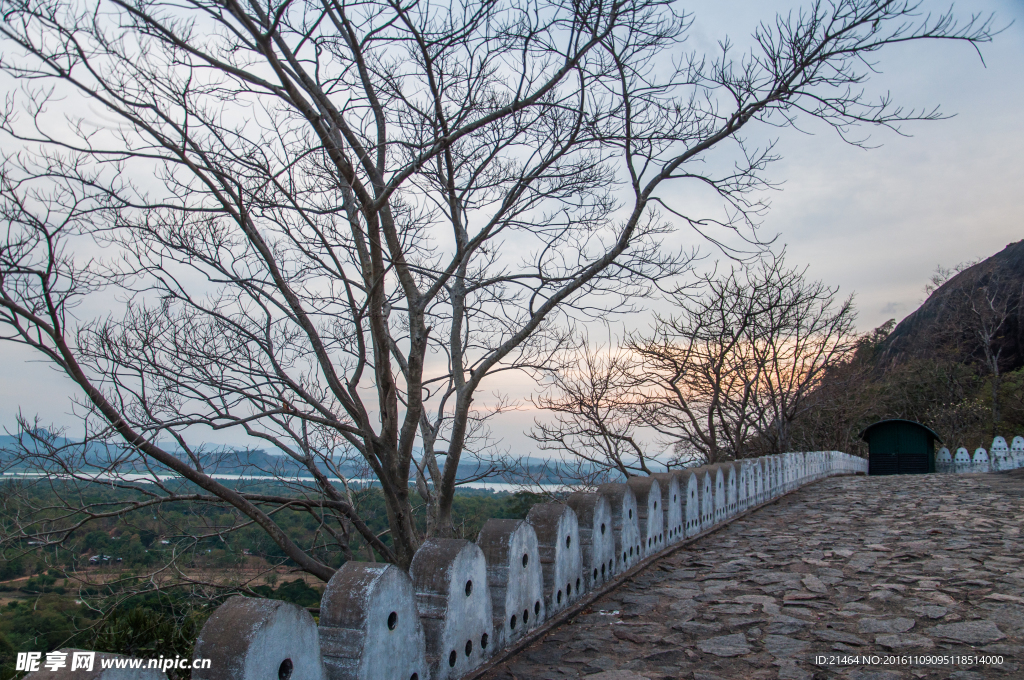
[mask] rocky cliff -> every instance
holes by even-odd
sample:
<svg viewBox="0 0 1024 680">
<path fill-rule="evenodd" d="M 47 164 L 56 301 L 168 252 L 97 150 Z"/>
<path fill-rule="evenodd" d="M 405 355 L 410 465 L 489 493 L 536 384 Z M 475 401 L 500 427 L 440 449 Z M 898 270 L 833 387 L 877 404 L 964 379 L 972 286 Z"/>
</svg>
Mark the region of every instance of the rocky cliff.
<svg viewBox="0 0 1024 680">
<path fill-rule="evenodd" d="M 989 344 L 998 351 L 1001 371 L 1012 371 L 1024 365 L 1024 240 L 1010 244 L 998 253 L 961 271 L 937 288 L 917 310 L 901 321 L 883 343 L 880 354 L 884 362 L 895 363 L 908 356 L 918 356 L 940 350 L 955 352 L 962 361 L 984 360 L 983 337 L 987 328 L 993 330 Z"/>
</svg>

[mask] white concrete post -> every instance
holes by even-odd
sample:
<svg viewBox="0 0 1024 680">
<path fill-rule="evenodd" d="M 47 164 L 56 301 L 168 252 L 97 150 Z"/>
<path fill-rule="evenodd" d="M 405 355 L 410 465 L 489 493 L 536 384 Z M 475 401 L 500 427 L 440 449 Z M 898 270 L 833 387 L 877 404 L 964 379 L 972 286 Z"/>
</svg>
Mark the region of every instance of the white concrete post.
<svg viewBox="0 0 1024 680">
<path fill-rule="evenodd" d="M 725 466 L 721 464 L 711 466 L 712 470 L 714 486 L 714 523 L 717 524 L 723 521 L 727 518 L 727 493 L 725 485 Z"/>
<path fill-rule="evenodd" d="M 313 618 L 304 608 L 284 601 L 233 596 L 216 609 L 204 625 L 194 645 L 193 659 L 209 659 L 210 668 L 192 670 L 193 680 L 264 680 L 268 678 L 283 678 L 287 680 L 325 680 L 325 674 L 316 624 Z"/>
<path fill-rule="evenodd" d="M 408 574 L 397 566 L 385 563 L 350 562 L 341 566 L 328 583 L 322 599 L 318 631 L 321 650 L 328 680 L 428 680 L 424 635 L 415 601 L 414 587 Z"/>
<path fill-rule="evenodd" d="M 700 515 L 700 530 L 703 531 L 714 525 L 714 471 L 708 467 L 703 466 L 696 469 L 699 475 Z"/>
<path fill-rule="evenodd" d="M 1015 468 L 1019 468 L 1024 467 L 1024 437 L 1019 436 L 1015 436 L 1012 441 L 1010 448 Z"/>
<path fill-rule="evenodd" d="M 544 503 L 533 506 L 527 516 L 527 520 L 533 527 L 537 536 L 540 561 L 543 576 L 545 607 L 548 617 L 581 597 L 585 587 L 582 558 L 579 521 L 574 510 L 564 503 Z"/>
<path fill-rule="evenodd" d="M 641 543 L 641 554 L 645 558 L 658 552 L 664 545 L 664 510 L 660 485 L 655 477 L 647 476 L 635 476 L 628 479 L 627 484 L 636 496 Z"/>
<path fill-rule="evenodd" d="M 640 560 L 642 555 L 640 531 L 638 522 L 637 501 L 634 494 L 627 484 L 621 483 L 609 483 L 598 486 L 598 493 L 604 495 L 608 501 L 612 515 L 612 525 L 616 548 L 616 573 L 624 571 L 631 567 Z"/>
<path fill-rule="evenodd" d="M 972 463 L 972 461 L 969 451 L 964 447 L 959 447 L 956 452 L 954 459 L 954 471 L 958 473 L 970 472 Z"/>
<path fill-rule="evenodd" d="M 990 450 L 992 471 L 1012 469 L 1009 459 L 1009 448 L 1005 439 L 1001 436 L 995 436 Z"/>
<path fill-rule="evenodd" d="M 736 489 L 737 493 L 736 502 L 736 514 L 744 512 L 747 508 L 748 501 L 747 474 L 747 467 L 744 461 L 736 461 L 734 464 L 736 479 Z"/>
<path fill-rule="evenodd" d="M 693 469 L 684 469 L 681 473 L 682 479 L 681 488 L 684 495 L 684 536 L 689 537 L 701 532 L 701 494 L 700 487 L 702 482 L 698 474 Z"/>
<path fill-rule="evenodd" d="M 662 495 L 662 505 L 664 517 L 665 545 L 675 543 L 683 539 L 685 532 L 684 528 L 685 518 L 684 512 L 685 498 L 681 489 L 681 476 L 675 471 L 664 473 L 659 473 L 651 476 L 658 480 Z"/>
<path fill-rule="evenodd" d="M 443 680 L 460 677 L 481 664 L 491 655 L 495 647 L 492 632 L 492 610 L 485 557 L 479 546 L 467 540 L 430 538 L 424 542 L 414 556 L 410 570 L 425 637 L 427 662 L 430 669 L 430 680 Z"/>
<path fill-rule="evenodd" d="M 723 465 L 723 473 L 725 477 L 726 499 L 726 516 L 731 517 L 736 515 L 738 511 L 738 494 L 737 467 L 735 463 L 731 462 Z"/>
<path fill-rule="evenodd" d="M 608 500 L 602 495 L 597 493 L 582 493 L 578 492 L 570 495 L 567 502 L 577 515 L 578 519 L 582 561 L 587 591 L 595 589 L 613 576 L 615 572 L 615 555 L 616 549 L 611 510 Z"/>
<path fill-rule="evenodd" d="M 477 540 L 477 544 L 483 552 L 487 568 L 487 583 L 490 593 L 495 649 L 504 648 L 546 619 L 542 567 L 539 556 L 538 539 L 534 528 L 524 520 L 506 519 L 489 519 L 483 526 Z"/>
<path fill-rule="evenodd" d="M 990 461 L 987 451 L 983 448 L 979 447 L 975 452 L 972 461 L 972 471 L 986 473 L 990 471 Z"/>
</svg>

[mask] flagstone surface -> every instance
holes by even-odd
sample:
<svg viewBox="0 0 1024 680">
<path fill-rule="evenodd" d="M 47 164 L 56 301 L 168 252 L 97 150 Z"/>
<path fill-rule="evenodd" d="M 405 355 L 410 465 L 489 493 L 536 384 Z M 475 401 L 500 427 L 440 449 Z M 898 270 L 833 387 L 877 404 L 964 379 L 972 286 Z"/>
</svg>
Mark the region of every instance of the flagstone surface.
<svg viewBox="0 0 1024 680">
<path fill-rule="evenodd" d="M 1024 470 L 990 475 L 934 475 L 833 478 L 809 485 L 657 561 L 575 617 L 485 675 L 494 680 L 542 680 L 589 676 L 594 680 L 690 679 L 799 680 L 846 678 L 853 680 L 1024 678 Z"/>
</svg>

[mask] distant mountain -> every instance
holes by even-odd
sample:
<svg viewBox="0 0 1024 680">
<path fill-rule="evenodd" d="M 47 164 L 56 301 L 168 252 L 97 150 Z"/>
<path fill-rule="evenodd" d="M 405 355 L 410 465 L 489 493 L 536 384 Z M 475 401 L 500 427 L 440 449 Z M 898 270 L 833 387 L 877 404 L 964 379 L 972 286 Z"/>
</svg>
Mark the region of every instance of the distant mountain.
<svg viewBox="0 0 1024 680">
<path fill-rule="evenodd" d="M 999 317 L 1005 317 L 992 341 L 993 347 L 1000 350 L 1000 367 L 1003 372 L 1015 370 L 1024 366 L 1024 240 L 1010 244 L 998 253 L 956 274 L 935 290 L 919 308 L 900 322 L 883 342 L 879 353 L 882 363 L 897 363 L 904 357 L 925 355 L 940 347 L 959 353 L 958 359 L 965 361 L 981 360 L 984 352 L 975 332 L 984 318 L 991 324 Z"/>
<path fill-rule="evenodd" d="M 114 467 L 121 473 L 170 472 L 165 468 L 151 463 L 147 468 L 137 456 L 128 456 L 125 449 L 117 445 L 92 442 L 87 445 L 39 430 L 35 435 L 0 435 L 0 468 L 25 472 L 37 469 L 29 459 L 11 463 L 24 450 L 41 453 L 53 451 L 69 462 L 69 467 L 87 471 L 104 470 Z M 309 471 L 289 456 L 269 453 L 262 449 L 248 449 L 224 446 L 200 446 L 198 457 L 200 465 L 207 474 L 221 475 L 270 476 L 289 478 L 310 476 Z M 558 482 L 556 471 L 545 459 L 527 458 L 524 462 L 532 478 L 547 482 Z M 485 468 L 475 461 L 463 461 L 459 466 L 456 480 L 463 481 L 478 478 Z M 348 478 L 358 478 L 371 476 L 365 465 L 352 461 L 338 463 L 339 471 Z M 188 457 L 182 449 L 168 448 L 170 452 L 184 460 Z M 325 474 L 331 474 L 322 467 Z"/>
</svg>

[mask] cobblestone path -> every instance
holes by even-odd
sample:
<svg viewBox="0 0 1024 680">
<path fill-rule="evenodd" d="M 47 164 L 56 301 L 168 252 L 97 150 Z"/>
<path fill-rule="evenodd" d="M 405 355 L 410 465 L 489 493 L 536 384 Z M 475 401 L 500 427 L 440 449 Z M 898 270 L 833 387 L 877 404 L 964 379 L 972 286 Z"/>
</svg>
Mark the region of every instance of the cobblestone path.
<svg viewBox="0 0 1024 680">
<path fill-rule="evenodd" d="M 692 678 L 696 680 L 848 678 L 854 680 L 909 678 L 1024 678 L 1024 472 L 997 475 L 938 475 L 834 478 L 805 487 L 660 560 L 485 676 L 490 679 L 557 679 L 588 675 L 590 680 Z M 1002 657 L 1002 664 L 950 663 L 938 657 Z M 877 663 L 865 663 L 864 656 L 875 656 Z"/>
</svg>

